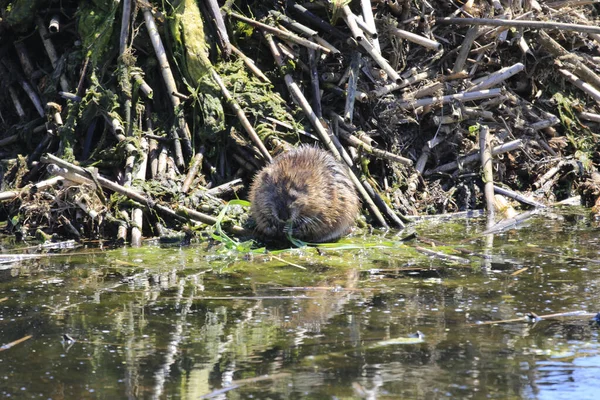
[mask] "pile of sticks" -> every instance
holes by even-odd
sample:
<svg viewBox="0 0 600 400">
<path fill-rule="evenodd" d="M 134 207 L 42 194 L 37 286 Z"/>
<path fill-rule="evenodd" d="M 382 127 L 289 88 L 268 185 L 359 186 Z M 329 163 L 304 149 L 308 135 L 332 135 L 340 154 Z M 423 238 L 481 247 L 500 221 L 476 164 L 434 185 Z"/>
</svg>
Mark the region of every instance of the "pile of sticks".
<svg viewBox="0 0 600 400">
<path fill-rule="evenodd" d="M 233 235 L 252 235 L 245 210 L 222 222 L 217 216 L 230 198 L 244 198 L 254 173 L 279 153 L 301 142 L 318 143 L 346 165 L 363 202 L 368 224 L 402 229 L 414 216 L 486 208 L 491 227 L 499 194 L 531 207 L 541 207 L 584 188 L 593 202 L 600 193 L 592 176 L 599 154 L 595 143 L 600 120 L 600 78 L 598 74 L 600 40 L 597 1 L 410 1 L 256 2 L 251 9 L 239 9 L 231 2 L 181 0 L 172 4 L 123 0 L 109 8 L 67 0 L 56 10 L 51 2 L 41 2 L 34 10 L 16 6 L 4 12 L 0 32 L 5 39 L 0 64 L 0 82 L 8 95 L 0 99 L 0 218 L 6 221 L 6 229 L 23 237 L 36 234 L 46 240 L 53 234 L 80 239 L 115 237 L 138 246 L 144 236 L 168 237 L 219 223 Z M 258 92 L 270 101 L 256 101 Z"/>
</svg>

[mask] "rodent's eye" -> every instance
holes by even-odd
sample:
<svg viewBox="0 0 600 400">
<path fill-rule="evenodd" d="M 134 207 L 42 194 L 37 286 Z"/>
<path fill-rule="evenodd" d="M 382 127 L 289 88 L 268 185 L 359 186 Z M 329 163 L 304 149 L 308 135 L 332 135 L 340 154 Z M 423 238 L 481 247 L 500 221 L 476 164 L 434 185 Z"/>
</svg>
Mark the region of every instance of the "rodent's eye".
<svg viewBox="0 0 600 400">
<path fill-rule="evenodd" d="M 296 201 L 299 197 L 300 195 L 297 190 L 293 189 L 292 189 L 288 191 L 288 197 L 290 201 L 291 202 L 292 202 Z"/>
</svg>

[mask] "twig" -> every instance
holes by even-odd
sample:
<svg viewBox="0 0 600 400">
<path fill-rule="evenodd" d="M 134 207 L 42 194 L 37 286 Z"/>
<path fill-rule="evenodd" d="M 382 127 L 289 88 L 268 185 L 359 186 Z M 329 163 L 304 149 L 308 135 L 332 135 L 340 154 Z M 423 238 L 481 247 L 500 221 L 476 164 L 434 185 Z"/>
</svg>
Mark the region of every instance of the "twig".
<svg viewBox="0 0 600 400">
<path fill-rule="evenodd" d="M 36 192 L 52 186 L 56 184 L 63 179 L 60 177 L 55 177 L 36 183 L 37 184 L 27 186 L 18 190 L 15 190 L 0 192 L 0 201 L 12 200 L 16 198 L 22 194 L 29 192 L 36 191 Z"/>
<path fill-rule="evenodd" d="M 597 89 L 600 89 L 600 77 L 591 69 L 584 64 L 582 58 L 575 53 L 567 51 L 566 49 L 553 39 L 544 31 L 540 31 L 537 36 L 540 44 L 542 45 L 544 49 L 557 58 L 561 58 L 561 62 L 568 63 L 573 65 L 573 73 L 578 76 L 587 81 Z"/>
<path fill-rule="evenodd" d="M 7 350 L 33 337 L 32 335 L 28 335 L 19 339 L 1 346 L 0 347 L 0 352 L 3 351 Z"/>
<path fill-rule="evenodd" d="M 212 188 L 206 191 L 206 194 L 211 195 L 217 197 L 221 197 L 228 193 L 233 192 L 244 187 L 242 178 L 238 178 L 231 181 Z"/>
<path fill-rule="evenodd" d="M 388 219 L 392 223 L 394 227 L 400 229 L 404 229 L 405 225 L 402 220 L 387 204 L 375 189 L 371 186 L 367 180 L 363 178 L 361 181 L 367 192 L 371 197 L 379 209 Z"/>
<path fill-rule="evenodd" d="M 146 206 L 154 209 L 167 216 L 184 221 L 188 219 L 184 216 L 168 207 L 158 203 L 144 194 L 136 190 L 125 187 L 97 174 L 92 175 L 89 171 L 63 160 L 51 154 L 47 154 L 42 157 L 42 163 L 53 163 L 65 169 L 69 172 L 77 176 L 80 181 L 90 184 L 96 183 L 102 187 L 121 194 Z M 195 219 L 206 224 L 214 225 L 218 220 L 214 217 L 206 215 L 184 207 L 178 207 L 177 210 L 182 210 L 184 215 L 186 213 L 190 215 L 189 219 Z M 244 228 L 237 226 L 227 226 L 225 229 L 237 234 L 249 234 Z"/>
<path fill-rule="evenodd" d="M 394 82 L 399 84 L 403 81 L 398 73 L 381 54 L 377 52 L 368 40 L 361 40 L 359 43 L 367 52 L 380 67 L 388 74 L 388 78 Z"/>
<path fill-rule="evenodd" d="M 470 260 L 468 259 L 456 256 L 450 255 L 436 251 L 424 248 L 420 246 L 414 246 L 415 250 L 430 256 L 444 260 L 452 262 L 464 264 L 467 266 L 470 264 Z"/>
<path fill-rule="evenodd" d="M 313 37 L 318 35 L 318 32 L 306 26 L 279 12 L 280 11 L 270 10 L 269 13 L 273 16 L 279 21 L 283 22 L 293 30 L 299 33 L 309 37 Z"/>
<path fill-rule="evenodd" d="M 579 112 L 579 117 L 586 120 L 600 123 L 600 114 L 598 114 L 587 112 L 581 112 L 580 114 Z"/>
<path fill-rule="evenodd" d="M 322 30 L 342 40 L 347 41 L 351 38 L 347 35 L 341 31 L 317 16 L 311 12 L 301 5 L 295 2 L 292 6 L 292 10 L 296 12 L 303 17 Z"/>
<path fill-rule="evenodd" d="M 506 230 L 514 228 L 525 221 L 534 216 L 538 214 L 541 210 L 536 208 L 532 210 L 522 213 L 512 218 L 500 221 L 498 223 L 482 232 L 481 235 L 485 235 L 496 234 Z"/>
<path fill-rule="evenodd" d="M 322 118 L 321 92 L 320 90 L 318 68 L 317 63 L 318 61 L 316 51 L 308 49 L 308 53 L 310 73 L 311 83 L 312 105 L 315 112 L 318 118 Z"/>
<path fill-rule="evenodd" d="M 472 26 L 468 30 L 466 35 L 461 44 L 452 72 L 455 73 L 459 72 L 463 70 L 470 51 L 472 45 L 476 38 L 481 35 L 483 31 L 480 27 Z"/>
<path fill-rule="evenodd" d="M 372 40 L 377 40 L 378 35 L 376 30 L 374 30 L 371 26 L 367 25 L 361 17 L 357 15 L 353 14 L 352 16 L 354 19 L 356 24 L 360 30 L 368 35 L 371 39 Z M 380 49 L 376 51 L 380 52 Z"/>
<path fill-rule="evenodd" d="M 356 22 L 356 16 L 351 12 L 350 7 L 346 4 L 341 7 L 343 18 L 347 25 L 353 37 L 356 41 L 360 43 L 365 40 L 363 35 L 363 31 L 359 28 Z"/>
<path fill-rule="evenodd" d="M 532 312 L 527 315 L 523 317 L 511 319 L 495 321 L 490 321 L 480 322 L 474 325 L 491 325 L 504 323 L 521 322 L 538 322 L 541 320 L 555 318 L 580 318 L 595 317 L 598 313 L 591 313 L 584 311 L 574 311 L 570 312 L 566 312 L 553 314 L 543 315 L 539 316 Z"/>
</svg>

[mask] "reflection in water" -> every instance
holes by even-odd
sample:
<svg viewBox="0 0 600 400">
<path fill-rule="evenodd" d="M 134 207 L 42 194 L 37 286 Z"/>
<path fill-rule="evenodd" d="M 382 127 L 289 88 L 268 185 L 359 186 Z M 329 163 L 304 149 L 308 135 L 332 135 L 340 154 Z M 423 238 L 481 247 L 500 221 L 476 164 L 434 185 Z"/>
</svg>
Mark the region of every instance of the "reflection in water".
<svg viewBox="0 0 600 400">
<path fill-rule="evenodd" d="M 600 383 L 598 327 L 576 317 L 549 320 L 482 325 L 477 322 L 518 319 L 532 312 L 540 315 L 573 311 L 597 312 L 600 308 L 598 279 L 600 242 L 584 216 L 559 219 L 538 218 L 525 227 L 495 236 L 493 241 L 474 236 L 485 226 L 472 223 L 419 226 L 419 234 L 451 244 L 434 250 L 470 259 L 470 264 L 448 264 L 447 260 L 421 255 L 411 244 L 396 248 L 314 252 L 304 250 L 281 254 L 281 258 L 308 268 L 302 271 L 284 262 L 256 257 L 250 262 L 235 255 L 222 256 L 195 248 L 126 249 L 103 253 L 23 261 L 0 269 L 0 345 L 17 343 L 0 351 L 0 398 L 202 398 L 404 398 L 591 398 Z M 404 340 L 419 330 L 426 334 L 423 341 Z M 481 269 L 483 253 L 489 254 Z M 463 240 L 467 231 L 472 240 Z"/>
</svg>

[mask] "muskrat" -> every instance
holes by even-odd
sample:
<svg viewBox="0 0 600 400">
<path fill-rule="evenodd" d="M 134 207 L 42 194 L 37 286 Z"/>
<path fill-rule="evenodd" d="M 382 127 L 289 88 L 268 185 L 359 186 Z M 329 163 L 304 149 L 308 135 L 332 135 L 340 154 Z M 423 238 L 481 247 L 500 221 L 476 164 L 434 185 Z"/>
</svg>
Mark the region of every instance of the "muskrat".
<svg viewBox="0 0 600 400">
<path fill-rule="evenodd" d="M 336 240 L 350 231 L 359 212 L 360 203 L 351 180 L 346 171 L 346 167 L 341 164 L 329 153 L 316 147 L 305 145 L 280 155 L 256 175 L 250 190 L 251 214 L 256 223 L 256 232 L 261 238 L 273 240 L 283 240 L 288 233 L 294 238 L 309 242 L 323 242 Z"/>
</svg>

